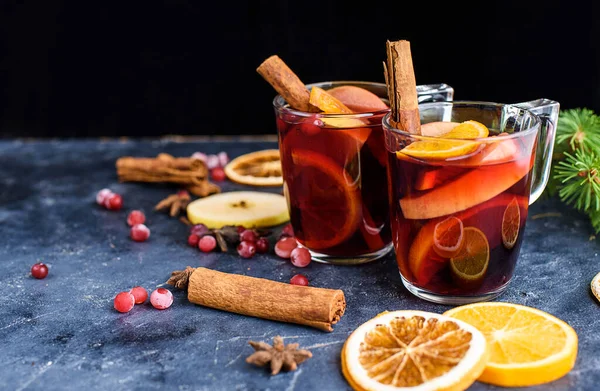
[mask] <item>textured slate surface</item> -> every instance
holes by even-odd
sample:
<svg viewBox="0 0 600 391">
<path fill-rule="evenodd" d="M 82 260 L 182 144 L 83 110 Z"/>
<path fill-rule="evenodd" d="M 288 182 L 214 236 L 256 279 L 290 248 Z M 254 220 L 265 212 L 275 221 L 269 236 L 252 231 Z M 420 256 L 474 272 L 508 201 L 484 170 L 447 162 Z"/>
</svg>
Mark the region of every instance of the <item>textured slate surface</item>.
<svg viewBox="0 0 600 391">
<path fill-rule="evenodd" d="M 401 284 L 392 255 L 377 262 L 357 267 L 331 266 L 313 263 L 303 271 L 314 286 L 344 289 L 348 302 L 347 313 L 331 333 L 222 312 L 189 304 L 183 292 L 174 290 L 175 302 L 169 310 L 156 311 L 149 305 L 136 306 L 129 314 L 119 314 L 111 308 L 114 294 L 138 284 L 151 290 L 167 280 L 171 271 L 190 265 L 286 281 L 299 270 L 271 255 L 257 256 L 250 260 L 219 253 L 204 255 L 186 245 L 187 228 L 176 220 L 151 211 L 154 203 L 174 190 L 168 187 L 117 183 L 113 162 L 121 155 L 153 156 L 162 151 L 185 157 L 198 150 L 210 153 L 226 150 L 232 156 L 277 145 L 273 143 L 245 142 L 207 143 L 59 141 L 38 142 L 0 141 L 0 283 L 5 293 L 0 298 L 0 390 L 52 390 L 73 389 L 118 390 L 310 390 L 314 389 L 349 390 L 340 372 L 339 355 L 343 342 L 354 328 L 383 310 L 414 309 L 441 312 L 449 308 L 415 299 Z M 549 390 L 595 390 L 600 379 L 599 306 L 589 291 L 589 281 L 600 270 L 598 241 L 588 239 L 592 231 L 584 218 L 552 200 L 542 200 L 531 208 L 524 244 L 513 282 L 500 300 L 534 306 L 558 316 L 572 325 L 579 334 L 580 350 L 575 368 L 565 377 L 545 387 Z M 297 342 L 313 351 L 314 358 L 301 365 L 299 371 L 270 377 L 266 371 L 247 365 L 243 359 L 252 352 L 247 340 L 268 340 L 280 334 L 289 342 Z M 136 243 L 129 240 L 125 217 L 130 208 L 145 209 L 152 234 L 148 242 Z M 125 208 L 118 212 L 107 211 L 94 204 L 95 192 L 106 186 L 124 195 Z M 39 260 L 50 265 L 50 277 L 38 281 L 29 276 L 30 266 Z M 497 389 L 477 382 L 471 390 Z M 225 191 L 244 187 L 226 183 Z M 544 218 L 540 213 L 561 213 Z"/>
</svg>

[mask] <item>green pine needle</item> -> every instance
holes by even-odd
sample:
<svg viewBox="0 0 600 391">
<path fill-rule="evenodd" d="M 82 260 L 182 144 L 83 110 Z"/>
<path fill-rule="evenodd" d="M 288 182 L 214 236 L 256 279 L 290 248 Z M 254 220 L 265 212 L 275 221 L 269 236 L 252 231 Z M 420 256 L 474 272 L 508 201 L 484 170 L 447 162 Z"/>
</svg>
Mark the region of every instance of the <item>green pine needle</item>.
<svg viewBox="0 0 600 391">
<path fill-rule="evenodd" d="M 559 153 L 568 150 L 574 151 L 579 149 L 600 152 L 600 117 L 591 110 L 585 109 L 573 109 L 560 112 L 556 136 L 556 146 Z"/>
<path fill-rule="evenodd" d="M 577 209 L 586 212 L 600 210 L 600 158 L 593 152 L 587 152 L 580 149 L 575 151 L 574 156 L 565 151 L 564 160 L 559 162 L 555 168 L 555 178 L 560 181 L 561 187 L 558 194 L 561 200 L 568 205 L 572 205 Z"/>
<path fill-rule="evenodd" d="M 590 219 L 592 226 L 594 229 L 596 234 L 600 233 L 600 211 L 590 211 L 589 214 Z"/>
</svg>

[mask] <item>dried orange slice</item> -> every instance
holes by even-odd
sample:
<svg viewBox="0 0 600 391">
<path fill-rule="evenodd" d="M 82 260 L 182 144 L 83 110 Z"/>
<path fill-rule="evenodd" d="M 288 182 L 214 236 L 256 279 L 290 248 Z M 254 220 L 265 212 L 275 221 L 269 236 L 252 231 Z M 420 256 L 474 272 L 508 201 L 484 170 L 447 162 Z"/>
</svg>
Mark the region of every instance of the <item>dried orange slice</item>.
<svg viewBox="0 0 600 391">
<path fill-rule="evenodd" d="M 488 267 L 490 252 L 488 240 L 483 232 L 477 228 L 473 227 L 466 227 L 464 230 L 464 245 L 458 254 L 450 259 L 450 269 L 453 277 L 459 285 L 468 287 L 477 285 L 482 282 Z"/>
<path fill-rule="evenodd" d="M 436 253 L 442 257 L 449 258 L 456 256 L 461 250 L 465 241 L 464 240 L 464 230 L 462 221 L 454 216 L 451 216 L 435 225 L 433 235 L 433 248 Z"/>
<path fill-rule="evenodd" d="M 258 151 L 242 155 L 230 161 L 224 168 L 225 173 L 230 180 L 242 184 L 256 186 L 281 186 L 283 183 L 282 171 L 279 150 L 275 149 Z"/>
<path fill-rule="evenodd" d="M 474 326 L 484 334 L 488 342 L 490 358 L 484 371 L 478 381 L 506 387 L 529 386 L 543 384 L 557 379 L 568 373 L 573 367 L 577 356 L 578 338 L 573 328 L 563 321 L 543 311 L 521 305 L 499 302 L 484 302 L 457 307 L 446 312 L 445 315 L 461 320 Z"/>
<path fill-rule="evenodd" d="M 393 390 L 397 389 L 427 391 L 441 390 L 448 391 L 459 391 L 467 389 L 481 374 L 487 361 L 487 348 L 485 338 L 481 332 L 465 322 L 434 313 L 419 311 L 394 311 L 381 314 L 358 327 L 347 339 L 341 352 L 342 370 L 345 377 L 354 390 Z"/>
<path fill-rule="evenodd" d="M 508 249 L 512 249 L 516 242 L 519 233 L 520 225 L 520 210 L 519 205 L 516 198 L 513 198 L 506 208 L 503 215 L 502 226 L 502 241 L 504 246 Z"/>
<path fill-rule="evenodd" d="M 594 276 L 594 277 L 591 282 L 591 290 L 596 299 L 600 301 L 600 273 L 599 273 Z"/>
</svg>

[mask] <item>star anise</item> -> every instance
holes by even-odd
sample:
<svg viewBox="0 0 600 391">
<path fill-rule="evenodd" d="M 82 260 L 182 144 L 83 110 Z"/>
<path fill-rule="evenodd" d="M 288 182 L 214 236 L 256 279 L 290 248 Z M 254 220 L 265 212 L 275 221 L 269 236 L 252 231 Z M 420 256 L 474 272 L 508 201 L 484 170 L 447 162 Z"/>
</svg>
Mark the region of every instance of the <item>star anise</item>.
<svg viewBox="0 0 600 391">
<path fill-rule="evenodd" d="M 162 200 L 154 207 L 154 210 L 159 211 L 164 210 L 168 210 L 171 217 L 177 216 L 181 211 L 185 211 L 187 206 L 191 199 L 189 192 L 185 190 L 182 190 L 177 193 L 173 194 Z"/>
<path fill-rule="evenodd" d="M 270 363 L 271 375 L 277 375 L 282 369 L 286 371 L 293 371 L 297 369 L 297 365 L 312 357 L 311 351 L 298 349 L 299 343 L 284 345 L 282 337 L 276 336 L 273 340 L 273 346 L 263 342 L 248 341 L 255 350 L 253 354 L 246 358 L 246 362 L 258 366 L 265 366 Z"/>
</svg>

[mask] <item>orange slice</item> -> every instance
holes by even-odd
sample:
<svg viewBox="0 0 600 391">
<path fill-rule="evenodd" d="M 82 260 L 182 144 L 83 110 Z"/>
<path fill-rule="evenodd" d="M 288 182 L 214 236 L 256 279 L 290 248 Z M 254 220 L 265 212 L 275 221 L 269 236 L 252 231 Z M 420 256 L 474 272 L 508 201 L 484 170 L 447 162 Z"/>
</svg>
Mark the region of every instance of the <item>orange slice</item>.
<svg viewBox="0 0 600 391">
<path fill-rule="evenodd" d="M 224 168 L 225 173 L 229 179 L 237 183 L 255 186 L 281 186 L 283 183 L 282 170 L 280 158 L 280 153 L 278 149 L 264 150 L 258 151 L 242 155 L 230 161 Z"/>
<path fill-rule="evenodd" d="M 355 173 L 350 172 L 327 156 L 307 150 L 297 149 L 292 151 L 292 159 L 294 164 L 303 167 L 303 172 L 308 180 L 297 180 L 293 183 L 300 187 L 288 189 L 290 193 L 300 195 L 304 193 L 311 194 L 308 198 L 297 196 L 294 201 L 301 212 L 300 219 L 307 219 L 302 225 L 310 228 L 305 231 L 303 240 L 298 239 L 307 247 L 314 250 L 319 250 L 333 247 L 347 240 L 356 232 L 362 216 L 361 210 L 360 191 Z"/>
<path fill-rule="evenodd" d="M 417 283 L 422 286 L 426 285 L 436 273 L 437 273 L 444 267 L 446 260 L 440 259 L 433 249 L 433 240 L 436 223 L 430 222 L 422 227 L 417 234 L 410 245 L 408 253 L 408 262 L 409 268 Z"/>
<path fill-rule="evenodd" d="M 489 262 L 490 250 L 488 241 L 484 233 L 480 230 L 474 227 L 468 227 L 464 229 L 464 244 L 460 252 L 455 256 L 450 259 L 450 267 L 451 273 L 458 285 L 468 287 L 474 287 L 480 284 L 483 280 L 487 271 Z"/>
<path fill-rule="evenodd" d="M 514 246 L 518 237 L 520 226 L 520 209 L 516 198 L 514 198 L 507 206 L 504 212 L 502 222 L 502 241 L 504 246 L 508 249 L 512 249 Z"/>
<path fill-rule="evenodd" d="M 442 257 L 446 258 L 450 258 L 455 256 L 459 253 L 463 246 L 464 240 L 464 230 L 462 221 L 455 217 L 451 216 L 435 225 L 433 235 L 433 248 L 436 253 Z"/>
<path fill-rule="evenodd" d="M 396 153 L 401 159 L 401 154 L 407 155 L 415 158 L 437 160 L 445 159 L 467 155 L 475 151 L 480 144 L 476 142 L 469 141 L 442 139 L 425 139 L 427 140 L 415 141 Z"/>
<path fill-rule="evenodd" d="M 499 302 L 487 302 L 466 305 L 449 310 L 444 315 L 459 319 L 476 327 L 485 335 L 490 353 L 490 358 L 484 371 L 478 381 L 506 387 L 523 387 L 544 384 L 562 377 L 572 369 L 576 360 L 578 345 L 578 337 L 573 328 L 563 321 L 543 311 L 521 305 Z"/>
<path fill-rule="evenodd" d="M 317 107 L 321 110 L 326 113 L 337 114 L 349 114 L 353 112 L 344 104 L 339 100 L 321 88 L 317 87 L 312 87 L 310 92 L 309 103 Z"/>
<path fill-rule="evenodd" d="M 459 139 L 469 139 L 484 138 L 489 136 L 489 130 L 486 126 L 479 122 L 471 120 L 460 123 L 458 126 L 453 127 L 450 131 L 440 136 L 444 138 Z"/>
<path fill-rule="evenodd" d="M 596 299 L 600 301 L 600 273 L 599 273 L 595 275 L 590 284 L 591 290 Z"/>
<path fill-rule="evenodd" d="M 385 391 L 399 390 L 438 391 L 461 391 L 467 389 L 481 374 L 487 361 L 487 349 L 485 337 L 474 327 L 464 322 L 438 314 L 420 311 L 401 310 L 383 313 L 362 324 L 347 338 L 341 353 L 342 373 L 354 390 Z"/>
</svg>

